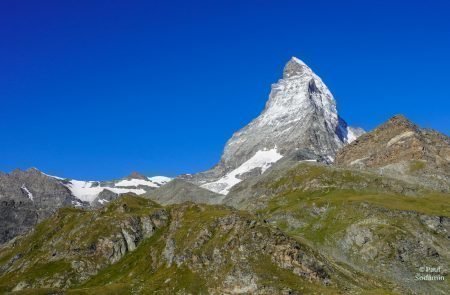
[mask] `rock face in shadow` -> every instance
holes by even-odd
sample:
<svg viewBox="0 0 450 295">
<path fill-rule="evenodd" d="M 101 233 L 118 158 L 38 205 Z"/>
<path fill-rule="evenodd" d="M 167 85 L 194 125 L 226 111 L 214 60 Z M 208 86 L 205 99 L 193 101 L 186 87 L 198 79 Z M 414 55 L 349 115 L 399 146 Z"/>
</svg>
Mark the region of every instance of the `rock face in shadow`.
<svg viewBox="0 0 450 295">
<path fill-rule="evenodd" d="M 217 194 L 213 192 L 200 187 L 194 184 L 184 181 L 180 179 L 174 179 L 165 185 L 155 190 L 144 195 L 146 197 L 156 202 L 164 205 L 171 204 L 177 204 L 185 202 L 190 202 L 208 204 L 219 204 L 222 200 L 224 196 Z"/>
<path fill-rule="evenodd" d="M 25 233 L 34 227 L 37 223 L 39 219 L 37 212 L 28 202 L 24 203 L 20 201 L 16 201 L 12 199 L 7 200 L 2 200 L 0 204 L 0 244 L 4 243 L 17 236 L 21 234 Z"/>
<path fill-rule="evenodd" d="M 353 142 L 343 148 L 337 153 L 335 165 L 360 169 L 374 169 L 382 173 L 411 180 L 420 183 L 428 184 L 433 189 L 448 191 L 450 190 L 450 137 L 433 130 L 423 129 L 419 127 L 401 115 L 397 115 L 392 118 L 374 130 L 363 135 Z"/>
<path fill-rule="evenodd" d="M 0 244 L 5 242 L 13 238 L 18 235 L 26 232 L 33 228 L 38 222 L 49 216 L 59 208 L 69 206 L 82 206 L 86 205 L 71 195 L 70 191 L 56 179 L 49 177 L 35 169 L 30 169 L 25 171 L 16 170 L 9 174 L 0 173 Z"/>
</svg>

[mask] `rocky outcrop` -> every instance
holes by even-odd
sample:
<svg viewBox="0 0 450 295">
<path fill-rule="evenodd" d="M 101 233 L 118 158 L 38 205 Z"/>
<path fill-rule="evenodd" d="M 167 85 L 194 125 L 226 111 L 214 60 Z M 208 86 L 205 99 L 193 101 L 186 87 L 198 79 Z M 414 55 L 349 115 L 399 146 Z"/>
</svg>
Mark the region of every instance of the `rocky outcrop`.
<svg viewBox="0 0 450 295">
<path fill-rule="evenodd" d="M 96 249 L 96 253 L 104 257 L 107 264 L 112 264 L 118 261 L 128 252 L 134 251 L 143 240 L 152 236 L 155 232 L 157 230 L 161 228 L 167 224 L 169 215 L 165 210 L 161 209 L 154 212 L 150 215 L 137 218 L 130 218 L 123 220 L 120 224 L 120 230 L 111 236 L 99 239 L 95 247 Z"/>
<path fill-rule="evenodd" d="M 448 265 L 450 258 L 447 250 L 450 245 L 448 238 L 450 232 L 448 226 L 449 218 L 423 215 L 412 212 L 406 212 L 385 210 L 367 205 L 359 208 L 360 219 L 354 222 L 347 227 L 342 235 L 336 233 L 328 238 L 334 249 L 329 248 L 325 251 L 330 251 L 338 259 L 363 272 L 369 272 L 393 281 L 402 286 L 410 292 L 420 294 L 444 294 L 446 287 L 444 282 L 422 281 L 416 279 L 416 275 L 434 275 L 444 281 L 449 272 Z M 440 270 L 434 272 L 426 272 L 425 267 L 433 267 Z"/>
<path fill-rule="evenodd" d="M 434 189 L 448 191 L 450 190 L 450 137 L 432 130 L 422 129 L 408 120 L 403 116 L 399 115 L 393 117 L 388 121 L 374 130 L 360 137 L 352 143 L 346 146 L 339 151 L 336 157 L 336 165 L 361 169 L 374 169 L 382 173 L 398 177 L 402 176 L 406 179 L 410 176 L 416 178 L 409 178 L 414 182 L 427 184 Z"/>
<path fill-rule="evenodd" d="M 330 270 L 323 261 L 304 246 L 279 231 L 273 230 L 255 220 L 244 218 L 236 212 L 230 212 L 229 215 L 212 220 L 201 228 L 193 238 L 188 241 L 180 241 L 178 246 L 172 236 L 176 234 L 179 228 L 173 227 L 173 232 L 169 231 L 165 251 L 165 257 L 169 266 L 173 261 L 178 266 L 187 265 L 195 272 L 219 275 L 230 261 L 226 257 L 230 258 L 234 261 L 242 261 L 235 265 L 235 273 L 230 272 L 223 286 L 227 287 L 227 280 L 238 282 L 247 277 L 255 284 L 255 291 L 258 287 L 258 275 L 253 272 L 253 267 L 245 262 L 251 260 L 253 255 L 268 257 L 274 264 L 283 269 L 287 269 L 297 275 L 311 281 L 317 281 L 326 285 L 330 283 Z M 188 204 L 175 209 L 179 212 L 172 213 L 172 222 L 182 224 L 187 210 L 208 210 L 198 205 Z M 214 245 L 212 256 L 195 254 L 195 249 L 200 249 L 209 243 Z M 226 240 L 218 244 L 217 237 L 226 237 Z M 244 269 L 248 269 L 243 274 Z"/>
<path fill-rule="evenodd" d="M 115 202 L 100 210 L 62 209 L 49 219 L 40 224 L 37 230 L 4 245 L 0 250 L 0 255 L 5 263 L 0 264 L 0 278 L 8 278 L 14 282 L 12 289 L 17 290 L 28 288 L 59 288 L 64 289 L 87 280 L 98 273 L 102 269 L 119 261 L 128 253 L 135 251 L 144 240 L 150 238 L 159 230 L 167 225 L 169 221 L 169 213 L 150 201 L 141 200 L 136 203 L 131 195 Z M 27 279 L 28 277 L 20 274 L 33 272 L 35 268 L 45 270 L 35 279 Z M 37 248 L 30 248 L 29 245 L 41 245 Z M 140 213 L 135 213 L 138 209 Z"/>
</svg>

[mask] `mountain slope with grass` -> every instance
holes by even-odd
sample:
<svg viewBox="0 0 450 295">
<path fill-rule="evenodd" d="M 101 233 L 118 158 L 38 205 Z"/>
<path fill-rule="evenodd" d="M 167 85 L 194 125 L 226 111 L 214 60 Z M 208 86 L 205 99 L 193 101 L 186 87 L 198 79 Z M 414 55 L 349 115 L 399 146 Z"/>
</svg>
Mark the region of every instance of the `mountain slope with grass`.
<svg viewBox="0 0 450 295">
<path fill-rule="evenodd" d="M 0 289 L 2 293 L 11 291 L 40 293 L 65 291 L 69 294 L 117 293 L 122 294 L 177 294 L 293 294 L 312 293 L 329 294 L 344 293 L 347 289 L 356 292 L 373 290 L 386 291 L 389 285 L 381 280 L 374 280 L 369 276 L 358 274 L 327 259 L 307 245 L 258 219 L 254 215 L 222 206 L 198 205 L 191 203 L 162 207 L 149 200 L 134 196 L 123 196 L 102 209 L 97 210 L 71 209 L 60 209 L 57 214 L 42 223 L 32 232 L 3 245 L 0 251 Z"/>
<path fill-rule="evenodd" d="M 404 288 L 406 293 L 415 294 L 444 294 L 449 287 L 448 280 L 433 282 L 416 281 L 416 275 L 421 275 L 420 268 L 428 266 L 441 267 L 439 275 L 445 277 L 449 271 L 450 259 L 450 240 L 450 194 L 434 191 L 425 186 L 411 183 L 375 173 L 345 168 L 332 167 L 315 163 L 300 163 L 295 167 L 285 170 L 273 170 L 256 180 L 241 183 L 233 189 L 224 201 L 238 208 L 249 211 L 291 236 L 315 248 L 323 255 L 343 266 L 379 279 L 388 281 L 398 288 Z"/>
</svg>

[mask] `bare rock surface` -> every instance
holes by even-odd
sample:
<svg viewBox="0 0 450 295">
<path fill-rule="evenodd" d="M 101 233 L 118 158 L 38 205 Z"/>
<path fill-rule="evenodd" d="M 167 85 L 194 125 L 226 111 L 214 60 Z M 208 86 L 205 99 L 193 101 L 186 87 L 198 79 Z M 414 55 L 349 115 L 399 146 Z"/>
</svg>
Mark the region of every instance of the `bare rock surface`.
<svg viewBox="0 0 450 295">
<path fill-rule="evenodd" d="M 391 176 L 402 177 L 413 182 L 426 184 L 433 189 L 445 191 L 450 191 L 450 137 L 433 130 L 423 129 L 419 127 L 401 115 L 397 115 L 392 118 L 374 130 L 363 135 L 353 142 L 343 148 L 337 153 L 335 165 L 360 169 L 372 169 Z"/>
<path fill-rule="evenodd" d="M 86 204 L 73 197 L 68 189 L 57 180 L 48 176 L 33 168 L 24 171 L 20 170 L 16 170 L 9 174 L 0 173 L 0 244 L 5 242 L 13 238 L 18 235 L 26 232 L 33 228 L 39 222 L 48 217 L 60 207 L 71 206 L 85 206 Z"/>
</svg>

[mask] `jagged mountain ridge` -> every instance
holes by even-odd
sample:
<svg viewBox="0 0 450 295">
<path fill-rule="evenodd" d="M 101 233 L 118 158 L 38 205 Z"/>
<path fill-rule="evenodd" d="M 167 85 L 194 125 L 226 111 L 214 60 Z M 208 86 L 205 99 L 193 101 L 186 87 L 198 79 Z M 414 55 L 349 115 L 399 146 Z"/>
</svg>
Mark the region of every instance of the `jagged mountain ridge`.
<svg viewBox="0 0 450 295">
<path fill-rule="evenodd" d="M 234 134 L 226 144 L 220 162 L 211 170 L 184 178 L 213 191 L 226 195 L 232 186 L 249 176 L 261 174 L 269 167 L 283 156 L 298 150 L 306 150 L 311 151 L 319 158 L 328 162 L 332 162 L 338 149 L 355 139 L 364 132 L 362 129 L 349 127 L 345 121 L 339 117 L 336 107 L 336 103 L 333 96 L 323 81 L 303 62 L 294 56 L 285 66 L 282 79 L 273 85 L 268 101 L 262 113 L 244 128 Z"/>
<path fill-rule="evenodd" d="M 128 176 L 121 179 L 109 181 L 84 181 L 72 179 L 66 179 L 55 176 L 49 176 L 58 180 L 67 187 L 76 198 L 84 202 L 91 203 L 98 198 L 103 191 L 107 190 L 117 195 L 125 193 L 134 193 L 138 195 L 142 195 L 171 181 L 171 178 L 162 176 L 147 177 L 137 172 L 133 172 Z"/>
<path fill-rule="evenodd" d="M 95 208 L 104 206 L 124 193 L 133 193 L 141 195 L 160 187 L 170 181 L 171 178 L 161 176 L 151 177 L 146 177 L 140 174 L 134 173 L 123 179 L 112 181 L 82 181 L 57 177 L 46 174 L 34 168 L 23 171 L 18 169 L 8 174 L 0 172 L 0 244 L 28 231 L 42 220 L 50 216 L 58 209 L 64 207 Z"/>
</svg>

